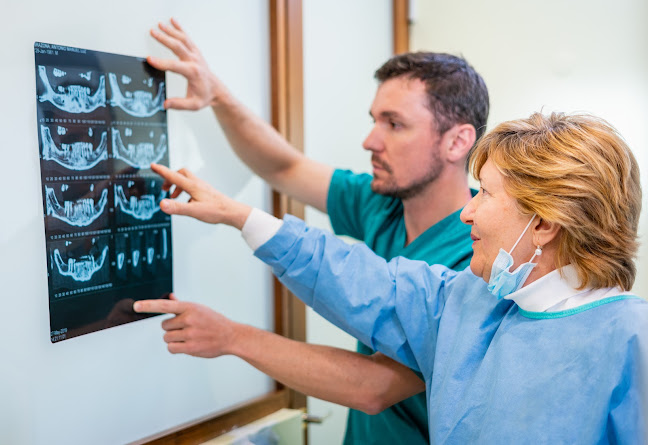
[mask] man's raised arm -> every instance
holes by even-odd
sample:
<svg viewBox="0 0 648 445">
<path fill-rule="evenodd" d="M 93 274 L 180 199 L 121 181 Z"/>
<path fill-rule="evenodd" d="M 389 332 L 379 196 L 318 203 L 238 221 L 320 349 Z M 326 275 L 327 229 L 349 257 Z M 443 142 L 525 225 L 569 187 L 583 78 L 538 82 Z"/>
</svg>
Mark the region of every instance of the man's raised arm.
<svg viewBox="0 0 648 445">
<path fill-rule="evenodd" d="M 151 35 L 175 54 L 179 59 L 162 59 L 148 56 L 147 61 L 156 68 L 177 73 L 185 77 L 188 83 L 185 97 L 168 98 L 165 102 L 166 109 L 197 110 L 207 106 L 211 106 L 229 142 L 237 155 L 245 164 L 277 190 L 325 212 L 328 189 L 333 171 L 332 167 L 312 160 L 306 157 L 287 142 L 271 125 L 250 111 L 231 94 L 224 85 L 210 70 L 201 52 L 175 20 L 171 19 L 171 24 L 159 23 L 159 29 L 151 29 Z"/>
</svg>

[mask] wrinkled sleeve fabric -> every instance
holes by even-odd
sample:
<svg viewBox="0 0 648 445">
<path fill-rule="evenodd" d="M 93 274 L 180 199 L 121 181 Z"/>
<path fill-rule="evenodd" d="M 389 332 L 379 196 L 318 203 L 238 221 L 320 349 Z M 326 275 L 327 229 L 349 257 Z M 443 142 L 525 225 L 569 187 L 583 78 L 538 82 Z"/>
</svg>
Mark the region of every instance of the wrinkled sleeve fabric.
<svg viewBox="0 0 648 445">
<path fill-rule="evenodd" d="M 327 319 L 364 343 L 415 370 L 427 373 L 433 361 L 439 323 L 446 299 L 446 285 L 457 273 L 443 266 L 428 266 L 425 262 L 408 260 L 400 257 L 388 262 L 374 253 L 363 244 L 348 245 L 331 234 L 317 229 L 307 227 L 301 220 L 287 215 L 278 233 L 255 252 L 256 256 L 271 266 L 275 275 L 299 298 Z"/>
</svg>

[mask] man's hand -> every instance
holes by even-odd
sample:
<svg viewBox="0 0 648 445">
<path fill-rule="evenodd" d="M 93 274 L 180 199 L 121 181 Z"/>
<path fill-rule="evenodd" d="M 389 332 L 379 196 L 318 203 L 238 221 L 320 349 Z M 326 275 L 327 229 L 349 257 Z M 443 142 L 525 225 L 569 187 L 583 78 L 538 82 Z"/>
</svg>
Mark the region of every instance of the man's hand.
<svg viewBox="0 0 648 445">
<path fill-rule="evenodd" d="M 183 30 L 175 19 L 171 19 L 169 24 L 159 23 L 159 29 L 150 29 L 151 36 L 168 48 L 177 56 L 179 60 L 162 59 L 149 56 L 146 61 L 157 69 L 178 73 L 188 80 L 186 97 L 182 98 L 178 97 L 166 99 L 164 105 L 166 109 L 197 110 L 209 105 L 215 106 L 229 94 L 222 82 L 212 73 L 200 51 Z"/>
<path fill-rule="evenodd" d="M 151 164 L 151 170 L 160 175 L 164 180 L 163 189 L 167 191 L 174 187 L 169 199 L 161 200 L 160 207 L 167 214 L 187 215 L 204 222 L 215 224 L 223 223 L 241 229 L 250 213 L 252 207 L 236 201 L 219 192 L 207 183 L 193 175 L 188 169 L 181 169 L 175 172 L 160 164 Z M 185 203 L 174 200 L 184 192 L 190 194 L 190 200 Z"/>
<path fill-rule="evenodd" d="M 236 324 L 222 315 L 203 305 L 188 302 L 178 301 L 172 293 L 169 300 L 164 299 L 156 300 L 143 300 L 135 302 L 133 306 L 134 312 L 147 313 L 162 313 L 175 314 L 175 317 L 163 321 L 161 325 L 166 332 L 163 337 L 168 346 L 169 352 L 173 354 L 181 353 L 204 358 L 213 358 L 228 354 L 228 346 L 232 344 Z"/>
</svg>

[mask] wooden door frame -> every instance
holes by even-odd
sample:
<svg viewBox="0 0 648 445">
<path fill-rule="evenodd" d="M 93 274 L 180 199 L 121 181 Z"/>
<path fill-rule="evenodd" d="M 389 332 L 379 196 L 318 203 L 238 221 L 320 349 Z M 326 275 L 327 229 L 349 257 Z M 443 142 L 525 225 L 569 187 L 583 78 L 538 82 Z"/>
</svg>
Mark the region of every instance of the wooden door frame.
<svg viewBox="0 0 648 445">
<path fill-rule="evenodd" d="M 409 0 L 392 0 L 393 31 L 393 50 L 394 54 L 401 54 L 409 51 L 409 24 L 410 26 L 409 17 Z"/>
<path fill-rule="evenodd" d="M 303 99 L 303 41 L 302 0 L 269 0 L 270 36 L 271 122 L 278 132 L 300 151 L 304 152 Z M 306 396 L 277 382 L 274 391 L 226 410 L 203 417 L 136 442 L 157 445 L 197 445 L 221 435 L 235 428 L 252 422 L 283 408 L 306 409 Z M 274 277 L 275 333 L 299 341 L 306 341 L 306 307 Z M 409 0 L 392 0 L 393 28 L 393 52 L 398 54 L 409 50 L 409 29 L 408 16 Z M 304 219 L 304 204 L 273 190 L 272 195 L 273 214 L 279 218 L 288 213 Z"/>
</svg>

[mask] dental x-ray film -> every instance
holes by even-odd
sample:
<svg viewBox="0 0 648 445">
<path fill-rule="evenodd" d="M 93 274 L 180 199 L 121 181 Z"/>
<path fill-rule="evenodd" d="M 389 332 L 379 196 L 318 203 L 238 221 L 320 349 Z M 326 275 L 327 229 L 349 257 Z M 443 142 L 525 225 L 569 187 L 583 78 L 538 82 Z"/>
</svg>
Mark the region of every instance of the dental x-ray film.
<svg viewBox="0 0 648 445">
<path fill-rule="evenodd" d="M 160 211 L 159 202 L 166 197 L 161 178 L 149 169 L 152 162 L 169 166 L 169 156 L 166 113 L 163 105 L 166 94 L 164 73 L 148 65 L 145 59 L 37 42 L 35 46 L 37 125 L 45 226 L 51 341 L 55 342 L 148 317 L 132 311 L 132 303 L 138 299 L 167 298 L 172 289 L 171 217 Z"/>
</svg>

